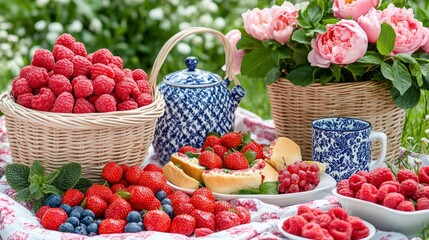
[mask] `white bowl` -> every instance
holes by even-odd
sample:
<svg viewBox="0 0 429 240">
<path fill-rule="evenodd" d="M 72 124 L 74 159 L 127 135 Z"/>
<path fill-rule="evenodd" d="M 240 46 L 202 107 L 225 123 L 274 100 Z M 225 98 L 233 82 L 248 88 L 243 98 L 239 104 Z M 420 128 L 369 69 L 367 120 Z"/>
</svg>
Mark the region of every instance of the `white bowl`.
<svg viewBox="0 0 429 240">
<path fill-rule="evenodd" d="M 278 194 L 227 194 L 213 193 L 217 200 L 225 200 L 227 201 L 239 198 L 253 198 L 261 200 L 263 202 L 279 206 L 288 206 L 296 204 L 308 202 L 308 201 L 322 198 L 325 196 L 327 196 L 336 185 L 336 181 L 329 174 L 323 173 L 320 177 L 320 182 L 316 188 L 310 191 L 300 192 L 296 193 Z M 173 189 L 182 191 L 188 194 L 192 194 L 195 190 L 182 188 L 168 182 L 169 185 L 173 187 Z"/>
<path fill-rule="evenodd" d="M 292 216 L 287 217 L 279 221 L 277 226 L 278 228 L 284 236 L 291 240 L 311 240 L 308 238 L 306 238 L 295 235 L 287 232 L 283 230 L 282 226 L 283 226 L 284 221 L 285 221 Z M 369 233 L 368 237 L 360 239 L 361 240 L 368 240 L 372 238 L 375 235 L 376 231 L 375 227 L 370 223 L 366 221 L 363 220 L 363 221 L 368 228 L 369 229 Z"/>
<path fill-rule="evenodd" d="M 364 220 L 372 223 L 377 229 L 387 231 L 394 231 L 402 233 L 409 236 L 418 234 L 421 230 L 424 224 L 429 224 L 429 210 L 421 210 L 413 212 L 410 212 L 395 210 L 381 205 L 358 199 L 344 196 L 337 193 L 336 188 L 331 191 L 339 200 L 342 207 L 348 211 L 350 215 L 357 216 Z"/>
</svg>

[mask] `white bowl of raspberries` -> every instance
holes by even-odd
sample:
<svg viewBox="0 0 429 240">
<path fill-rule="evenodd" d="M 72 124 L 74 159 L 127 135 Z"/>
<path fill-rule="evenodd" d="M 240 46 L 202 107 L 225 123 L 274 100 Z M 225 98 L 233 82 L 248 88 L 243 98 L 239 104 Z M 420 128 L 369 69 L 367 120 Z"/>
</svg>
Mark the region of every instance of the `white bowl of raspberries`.
<svg viewBox="0 0 429 240">
<path fill-rule="evenodd" d="M 409 169 L 402 169 L 397 172 L 395 176 L 389 168 L 378 168 L 371 172 L 362 171 L 352 175 L 349 179 L 341 180 L 332 192 L 339 200 L 342 206 L 350 213 L 372 223 L 378 229 L 388 231 L 396 231 L 411 236 L 417 235 L 425 224 L 429 224 L 429 166 L 423 166 L 417 174 Z"/>
</svg>

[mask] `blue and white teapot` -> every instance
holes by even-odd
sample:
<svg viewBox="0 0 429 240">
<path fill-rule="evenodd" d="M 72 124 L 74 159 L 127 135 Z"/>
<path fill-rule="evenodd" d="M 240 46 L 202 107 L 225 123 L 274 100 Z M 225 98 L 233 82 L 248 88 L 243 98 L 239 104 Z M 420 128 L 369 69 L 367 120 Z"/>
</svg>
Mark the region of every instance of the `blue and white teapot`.
<svg viewBox="0 0 429 240">
<path fill-rule="evenodd" d="M 164 115 L 158 120 L 155 131 L 153 143 L 155 153 L 160 164 L 165 165 L 169 160 L 171 154 L 178 151 L 181 146 L 190 145 L 199 148 L 203 145 L 206 135 L 210 132 L 214 132 L 219 134 L 223 134 L 233 129 L 234 125 L 234 113 L 240 101 L 245 96 L 245 90 L 240 86 L 238 81 L 232 71 L 232 63 L 233 57 L 232 48 L 230 44 L 223 34 L 215 30 L 206 28 L 195 27 L 184 30 L 178 33 L 168 40 L 161 50 L 156 59 L 151 73 L 151 77 L 156 77 L 161 64 L 165 59 L 168 53 L 174 46 L 179 41 L 189 35 L 199 33 L 210 33 L 215 35 L 221 42 L 225 48 L 226 62 L 226 79 L 224 80 L 218 75 L 213 73 L 197 69 L 198 60 L 194 57 L 190 57 L 186 58 L 185 62 L 187 69 L 171 73 L 165 76 L 162 83 L 159 84 L 159 92 L 164 95 L 166 106 Z M 229 86 L 231 79 L 236 84 L 230 91 Z"/>
</svg>

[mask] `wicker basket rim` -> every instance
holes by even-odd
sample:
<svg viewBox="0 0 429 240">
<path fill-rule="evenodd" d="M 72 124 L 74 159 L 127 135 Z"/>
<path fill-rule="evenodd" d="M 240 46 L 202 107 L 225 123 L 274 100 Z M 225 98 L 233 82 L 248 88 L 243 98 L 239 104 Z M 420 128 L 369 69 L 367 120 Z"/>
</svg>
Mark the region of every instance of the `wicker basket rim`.
<svg viewBox="0 0 429 240">
<path fill-rule="evenodd" d="M 346 86 L 357 86 L 361 87 L 364 86 L 383 85 L 389 86 L 387 82 L 384 82 L 376 80 L 361 81 L 353 82 L 330 83 L 323 84 L 319 83 L 316 82 L 306 86 L 302 86 L 296 85 L 289 81 L 288 79 L 284 78 L 279 78 L 279 81 L 274 82 L 274 84 L 283 81 L 286 83 L 296 87 L 307 88 L 318 88 L 316 87 L 325 88 L 329 87 L 336 88 L 334 87 L 342 88 Z"/>
</svg>

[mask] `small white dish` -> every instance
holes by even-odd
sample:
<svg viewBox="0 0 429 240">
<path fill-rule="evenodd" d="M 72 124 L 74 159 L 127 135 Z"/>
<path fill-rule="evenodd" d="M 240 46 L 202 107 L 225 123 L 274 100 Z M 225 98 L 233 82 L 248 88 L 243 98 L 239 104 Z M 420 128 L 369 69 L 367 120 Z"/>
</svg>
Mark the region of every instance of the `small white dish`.
<svg viewBox="0 0 429 240">
<path fill-rule="evenodd" d="M 332 189 L 337 185 L 336 181 L 329 174 L 323 173 L 320 178 L 320 182 L 316 188 L 310 191 L 294 193 L 280 194 L 227 194 L 213 193 L 217 200 L 224 200 L 228 201 L 233 199 L 242 198 L 253 198 L 258 199 L 266 203 L 275 205 L 280 206 L 288 206 L 296 204 L 303 203 L 307 202 L 311 200 L 319 199 L 329 194 Z M 188 194 L 192 194 L 195 190 L 182 188 L 168 182 L 169 185 L 173 187 L 173 189 L 182 191 Z"/>
<path fill-rule="evenodd" d="M 429 210 L 422 210 L 411 212 L 402 211 L 389 208 L 381 205 L 358 199 L 344 196 L 337 193 L 336 188 L 331 191 L 339 200 L 342 207 L 347 210 L 349 214 L 370 222 L 379 230 L 400 232 L 408 236 L 415 235 L 420 232 L 424 224 L 429 224 Z"/>
</svg>

